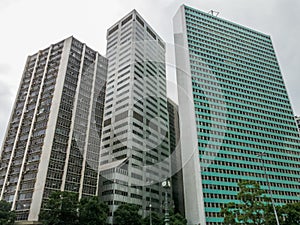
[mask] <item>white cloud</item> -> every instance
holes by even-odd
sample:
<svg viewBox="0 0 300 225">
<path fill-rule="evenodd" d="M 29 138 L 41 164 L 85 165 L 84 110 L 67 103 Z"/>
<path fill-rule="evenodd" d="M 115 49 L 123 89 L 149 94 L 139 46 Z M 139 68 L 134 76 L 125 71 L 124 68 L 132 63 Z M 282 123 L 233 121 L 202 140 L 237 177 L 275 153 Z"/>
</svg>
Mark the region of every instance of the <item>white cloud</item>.
<svg viewBox="0 0 300 225">
<path fill-rule="evenodd" d="M 27 56 L 36 52 L 68 36 L 72 35 L 105 55 L 106 39 L 106 29 L 134 8 L 136 8 L 139 12 L 166 42 L 172 43 L 173 39 L 172 28 L 172 19 L 178 8 L 183 3 L 207 12 L 212 9 L 221 12 L 218 16 L 272 35 L 273 41 L 288 90 L 296 113 L 300 115 L 300 103 L 298 103 L 300 76 L 298 75 L 300 70 L 300 56 L 299 51 L 300 27 L 300 2 L 296 0 L 285 1 L 281 0 L 264 1 L 258 0 L 228 0 L 224 1 L 218 0 L 140 0 L 111 0 L 107 1 L 91 0 L 84 1 L 74 0 L 66 0 L 62 1 L 56 0 L 49 1 L 29 0 L 1 0 L 0 5 L 0 25 L 1 29 L 0 56 L 0 65 L 4 64 L 10 69 L 2 71 L 0 66 L 0 85 L 1 95 L 0 102 L 1 106 L 0 117 L 0 143 L 2 142 L 5 128 L 7 124 L 10 112 Z"/>
</svg>

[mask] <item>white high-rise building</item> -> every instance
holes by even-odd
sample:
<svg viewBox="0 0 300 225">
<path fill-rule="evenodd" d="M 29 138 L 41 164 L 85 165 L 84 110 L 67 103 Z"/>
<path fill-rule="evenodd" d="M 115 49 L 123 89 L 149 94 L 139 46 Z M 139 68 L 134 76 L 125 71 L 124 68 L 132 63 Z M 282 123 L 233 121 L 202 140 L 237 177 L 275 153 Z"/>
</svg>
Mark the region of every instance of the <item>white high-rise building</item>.
<svg viewBox="0 0 300 225">
<path fill-rule="evenodd" d="M 134 10 L 107 30 L 107 57 L 109 61 L 107 85 L 102 136 L 100 165 L 101 182 L 99 186 L 99 194 L 109 206 L 111 211 L 110 224 L 112 221 L 114 212 L 118 205 L 125 203 L 131 203 L 140 206 L 143 216 L 147 215 L 150 206 L 155 211 L 161 210 L 161 206 L 165 192 L 161 185 L 162 181 L 170 177 L 168 109 L 167 111 L 165 55 L 165 43 L 138 13 Z"/>
<path fill-rule="evenodd" d="M 182 5 L 173 19 L 178 92 L 180 125 L 180 140 L 183 180 L 185 215 L 189 224 L 214 225 L 224 224 L 224 215 L 221 210 L 229 202 L 240 202 L 237 196 L 240 190 L 238 183 L 242 180 L 249 180 L 258 182 L 262 189 L 266 191 L 276 205 L 299 202 L 299 181 L 300 173 L 299 166 L 300 142 L 299 135 L 286 89 L 270 36 L 216 16 L 215 12 L 206 13 L 188 6 Z"/>
<path fill-rule="evenodd" d="M 107 69 L 107 59 L 74 38 L 70 37 L 39 52 L 28 57 L 7 130 L 6 136 L 0 153 L 0 198 L 12 203 L 12 209 L 15 210 L 19 221 L 27 221 L 26 224 L 33 224 L 38 221 L 38 217 L 43 204 L 48 197 L 49 193 L 56 190 L 69 191 L 79 193 L 79 197 L 97 194 L 97 186 L 101 129 Z"/>
</svg>

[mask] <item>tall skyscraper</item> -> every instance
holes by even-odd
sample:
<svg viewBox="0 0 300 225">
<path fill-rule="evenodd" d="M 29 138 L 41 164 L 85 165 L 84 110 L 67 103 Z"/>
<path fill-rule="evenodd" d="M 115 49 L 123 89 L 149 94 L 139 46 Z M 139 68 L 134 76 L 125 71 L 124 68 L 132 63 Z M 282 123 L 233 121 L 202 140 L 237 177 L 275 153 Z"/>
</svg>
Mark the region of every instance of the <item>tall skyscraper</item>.
<svg viewBox="0 0 300 225">
<path fill-rule="evenodd" d="M 111 224 L 114 212 L 118 205 L 125 203 L 131 203 L 140 206 L 143 215 L 148 214 L 150 204 L 153 210 L 160 211 L 165 191 L 161 186 L 161 182 L 169 177 L 170 173 L 169 146 L 169 131 L 166 89 L 165 54 L 165 45 L 163 41 L 139 14 L 134 10 L 107 30 L 107 57 L 109 61 L 107 85 L 102 136 L 102 145 L 100 161 L 100 169 L 101 179 L 99 195 L 108 203 L 111 211 L 110 222 Z"/>
<path fill-rule="evenodd" d="M 85 196 L 96 195 L 97 189 L 101 129 L 107 69 L 107 59 L 74 38 L 70 37 L 39 52 L 28 57 L 7 130 L 6 136 L 1 150 L 0 169 L 0 181 L 1 193 L 0 198 L 12 203 L 12 208 L 17 212 L 17 220 L 32 221 L 38 221 L 39 212 L 49 193 L 55 190 L 70 191 L 79 193 L 79 197 Z"/>
<path fill-rule="evenodd" d="M 180 141 L 179 118 L 178 109 L 178 105 L 169 98 L 168 99 L 168 103 L 169 125 L 170 147 L 171 160 L 171 164 L 172 186 L 172 190 L 174 205 L 174 210 L 177 214 L 177 211 L 183 215 L 185 214 L 184 209 L 183 180 L 182 173 L 181 154 Z"/>
<path fill-rule="evenodd" d="M 291 107 L 270 36 L 186 6 L 181 6 L 174 19 L 174 34 L 176 50 L 177 81 L 178 83 L 180 126 L 185 207 L 186 216 L 190 224 L 213 225 L 222 224 L 224 216 L 220 214 L 220 208 L 226 203 L 236 200 L 236 196 L 239 190 L 237 184 L 242 179 L 258 181 L 263 189 L 268 190 L 268 184 L 264 173 L 265 169 L 275 204 L 288 203 L 299 201 L 300 151 L 299 136 Z"/>
</svg>

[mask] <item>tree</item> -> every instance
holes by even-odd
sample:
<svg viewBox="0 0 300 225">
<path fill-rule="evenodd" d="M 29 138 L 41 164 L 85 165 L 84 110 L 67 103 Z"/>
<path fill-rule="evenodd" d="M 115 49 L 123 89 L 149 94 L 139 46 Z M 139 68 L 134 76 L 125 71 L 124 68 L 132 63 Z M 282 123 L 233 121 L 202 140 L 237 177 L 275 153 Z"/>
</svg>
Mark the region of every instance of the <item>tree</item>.
<svg viewBox="0 0 300 225">
<path fill-rule="evenodd" d="M 47 202 L 46 203 L 44 211 L 43 209 L 40 215 L 40 219 L 42 220 L 45 225 L 74 225 L 78 224 L 78 206 L 79 208 L 78 199 L 78 194 L 76 193 L 56 191 L 51 193 Z"/>
<path fill-rule="evenodd" d="M 106 225 L 106 221 L 108 216 L 109 210 L 108 206 L 99 200 L 99 197 L 95 196 L 93 197 L 85 197 L 81 199 L 79 207 L 79 224 L 90 225 Z"/>
<path fill-rule="evenodd" d="M 15 220 L 16 216 L 14 211 L 11 211 L 11 204 L 3 200 L 1 200 L 0 203 L 0 225 L 13 225 Z"/>
<path fill-rule="evenodd" d="M 236 221 L 239 209 L 238 211 L 236 204 L 232 202 L 231 202 L 227 204 L 226 204 L 224 208 L 221 211 L 221 212 L 224 216 L 224 225 L 233 225 L 237 224 L 237 221 Z"/>
<path fill-rule="evenodd" d="M 270 199 L 266 197 L 266 192 L 260 188 L 260 186 L 257 182 L 253 181 L 245 181 L 245 180 L 238 183 L 240 190 L 237 196 L 239 203 L 235 203 L 231 202 L 227 204 L 222 208 L 221 212 L 224 216 L 224 225 L 246 224 L 249 225 L 265 225 L 265 218 L 264 220 L 265 213 L 270 201 Z"/>
<path fill-rule="evenodd" d="M 154 211 L 151 212 L 152 224 L 157 225 L 164 225 L 164 217 L 160 214 Z M 143 225 L 149 225 L 150 223 L 150 215 L 149 215 L 145 217 L 142 222 Z"/>
<path fill-rule="evenodd" d="M 180 214 L 178 213 L 174 214 L 172 210 L 171 212 L 170 215 L 170 225 L 185 225 L 187 224 L 187 220 Z"/>
<path fill-rule="evenodd" d="M 172 209 L 170 212 L 170 219 L 169 224 L 172 225 L 185 225 L 187 224 L 187 220 L 180 214 L 178 213 L 174 213 L 174 212 Z M 165 224 L 164 219 L 164 215 L 156 213 L 157 212 L 153 212 L 151 213 L 152 219 L 152 224 L 157 225 L 163 225 Z M 149 225 L 150 223 L 150 219 L 149 215 L 143 219 L 143 225 Z"/>
<path fill-rule="evenodd" d="M 114 224 L 121 225 L 141 225 L 142 223 L 142 217 L 139 213 L 139 206 L 132 204 L 122 204 L 124 205 L 120 205 L 114 213 Z"/>
<path fill-rule="evenodd" d="M 298 203 L 293 203 L 282 206 L 281 217 L 282 217 L 284 222 L 283 221 L 282 225 L 300 225 L 300 202 L 296 202 Z"/>
<path fill-rule="evenodd" d="M 298 203 L 291 203 L 281 206 L 277 206 L 276 209 L 280 225 L 300 225 L 300 202 L 296 202 Z M 276 222 L 273 209 L 272 207 L 268 207 L 266 211 L 266 224 L 276 224 Z"/>
</svg>

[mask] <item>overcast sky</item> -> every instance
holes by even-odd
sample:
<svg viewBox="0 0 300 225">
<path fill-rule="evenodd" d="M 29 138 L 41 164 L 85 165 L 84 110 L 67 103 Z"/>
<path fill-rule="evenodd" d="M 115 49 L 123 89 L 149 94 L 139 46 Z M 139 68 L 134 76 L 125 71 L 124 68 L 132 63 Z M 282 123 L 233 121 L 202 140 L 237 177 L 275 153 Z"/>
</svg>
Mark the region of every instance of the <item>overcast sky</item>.
<svg viewBox="0 0 300 225">
<path fill-rule="evenodd" d="M 298 99 L 300 92 L 300 12 L 300 0 L 294 0 L 166 0 L 83 0 L 0 0 L 0 124 L 0 147 L 2 142 L 27 56 L 63 39 L 72 35 L 105 56 L 106 40 L 106 30 L 122 17 L 135 8 L 162 38 L 168 43 L 173 43 L 172 19 L 181 4 L 185 4 L 206 12 L 213 10 L 220 12 L 219 17 L 226 19 L 262 32 L 271 35 L 281 69 L 295 114 L 300 115 L 300 103 Z M 168 75 L 169 85 L 169 93 L 174 99 L 174 86 L 175 74 L 171 71 Z"/>
</svg>

